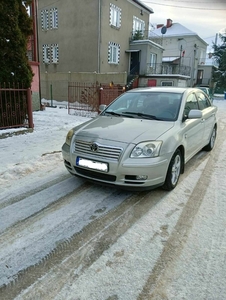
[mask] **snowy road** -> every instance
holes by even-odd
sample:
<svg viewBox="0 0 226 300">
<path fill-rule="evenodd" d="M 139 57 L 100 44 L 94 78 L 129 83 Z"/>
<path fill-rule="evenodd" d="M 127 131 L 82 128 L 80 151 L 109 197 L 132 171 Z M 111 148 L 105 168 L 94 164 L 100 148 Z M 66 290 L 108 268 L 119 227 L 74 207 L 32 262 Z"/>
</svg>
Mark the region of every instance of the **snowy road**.
<svg viewBox="0 0 226 300">
<path fill-rule="evenodd" d="M 212 153 L 201 152 L 188 163 L 177 187 L 171 193 L 158 189 L 150 192 L 132 193 L 89 183 L 75 177 L 71 177 L 65 170 L 58 153 L 51 153 L 56 164 L 54 169 L 50 164 L 29 173 L 29 181 L 25 175 L 18 179 L 16 184 L 1 190 L 0 196 L 0 299 L 85 300 L 89 299 L 102 300 L 172 299 L 223 300 L 226 294 L 226 198 L 225 175 L 226 157 L 225 148 L 226 110 L 221 108 L 219 103 L 218 140 Z"/>
</svg>

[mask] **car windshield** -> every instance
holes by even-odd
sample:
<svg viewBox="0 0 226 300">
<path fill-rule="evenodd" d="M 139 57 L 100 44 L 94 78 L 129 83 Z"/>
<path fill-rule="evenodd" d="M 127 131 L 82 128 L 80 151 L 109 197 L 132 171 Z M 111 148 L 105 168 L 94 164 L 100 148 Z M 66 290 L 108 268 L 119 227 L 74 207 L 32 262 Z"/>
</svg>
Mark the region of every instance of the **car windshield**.
<svg viewBox="0 0 226 300">
<path fill-rule="evenodd" d="M 139 92 L 129 92 L 125 93 L 118 98 L 113 102 L 107 108 L 101 115 L 109 115 L 119 117 L 139 118 L 156 120 L 167 121 L 174 121 L 177 119 L 181 102 L 182 94 L 178 93 L 162 92 Z"/>
</svg>

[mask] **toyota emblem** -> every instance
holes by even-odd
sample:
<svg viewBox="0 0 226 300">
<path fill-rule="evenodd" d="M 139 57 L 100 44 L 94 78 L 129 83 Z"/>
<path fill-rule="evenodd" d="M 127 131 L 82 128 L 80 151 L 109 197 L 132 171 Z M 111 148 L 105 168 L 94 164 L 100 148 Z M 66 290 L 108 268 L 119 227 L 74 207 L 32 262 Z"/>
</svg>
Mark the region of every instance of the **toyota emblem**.
<svg viewBox="0 0 226 300">
<path fill-rule="evenodd" d="M 98 145 L 96 143 L 92 143 L 90 146 L 91 151 L 96 152 L 98 151 Z"/>
</svg>

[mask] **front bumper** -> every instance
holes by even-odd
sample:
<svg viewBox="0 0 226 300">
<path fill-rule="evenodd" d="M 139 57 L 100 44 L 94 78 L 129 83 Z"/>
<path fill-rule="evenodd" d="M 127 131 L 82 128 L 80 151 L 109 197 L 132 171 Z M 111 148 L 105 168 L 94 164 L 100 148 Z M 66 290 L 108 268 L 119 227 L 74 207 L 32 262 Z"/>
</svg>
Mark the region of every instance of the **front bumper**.
<svg viewBox="0 0 226 300">
<path fill-rule="evenodd" d="M 80 153 L 73 153 L 70 150 L 70 146 L 65 143 L 62 148 L 62 153 L 64 161 L 65 166 L 70 173 L 90 180 L 105 184 L 109 184 L 117 186 L 123 188 L 135 188 L 139 190 L 153 188 L 163 185 L 165 181 L 166 176 L 171 154 L 166 155 L 165 157 L 147 158 L 139 158 L 135 159 L 129 158 L 123 161 L 123 155 L 121 160 L 117 161 L 113 160 L 101 158 L 97 160 L 108 164 L 109 168 L 108 172 L 104 172 L 90 169 L 89 168 L 76 166 L 76 162 L 77 156 L 84 157 L 84 154 Z M 94 158 L 91 154 L 86 154 L 84 158 L 96 161 L 96 157 Z"/>
</svg>

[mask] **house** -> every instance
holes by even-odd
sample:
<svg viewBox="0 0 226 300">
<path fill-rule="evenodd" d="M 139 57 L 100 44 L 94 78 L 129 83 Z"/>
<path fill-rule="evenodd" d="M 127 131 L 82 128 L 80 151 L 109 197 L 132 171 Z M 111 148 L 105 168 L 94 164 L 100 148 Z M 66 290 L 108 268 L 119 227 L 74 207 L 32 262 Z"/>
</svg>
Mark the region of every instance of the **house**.
<svg viewBox="0 0 226 300">
<path fill-rule="evenodd" d="M 154 34 L 162 36 L 162 46 L 164 49 L 161 63 L 157 62 L 155 65 L 154 70 L 147 74 L 141 81 L 145 85 L 150 78 L 152 78 L 151 85 L 187 86 L 194 86 L 200 83 L 200 79 L 203 75 L 202 68 L 205 64 L 206 52 L 208 44 L 195 33 L 178 23 L 173 23 L 172 19 L 167 19 L 166 25 L 162 24 L 157 25 L 157 28 L 153 32 Z"/>
<path fill-rule="evenodd" d="M 40 70 L 42 97 L 47 98 L 51 96 L 49 93 L 51 87 L 55 99 L 67 99 L 67 83 L 70 81 L 85 81 L 114 82 L 123 84 L 127 84 L 127 76 L 131 70 L 136 70 L 139 74 L 139 69 L 140 51 L 142 47 L 142 43 L 138 41 L 141 47 L 130 47 L 130 42 L 138 38 L 136 35 L 140 32 L 148 32 L 150 15 L 154 12 L 152 9 L 141 2 L 137 0 L 107 0 L 103 1 L 97 0 L 88 1 L 72 0 L 57 1 L 47 0 L 38 0 L 38 26 Z M 141 54 L 143 60 L 146 53 Z M 159 51 L 164 50 L 160 46 Z"/>
</svg>

